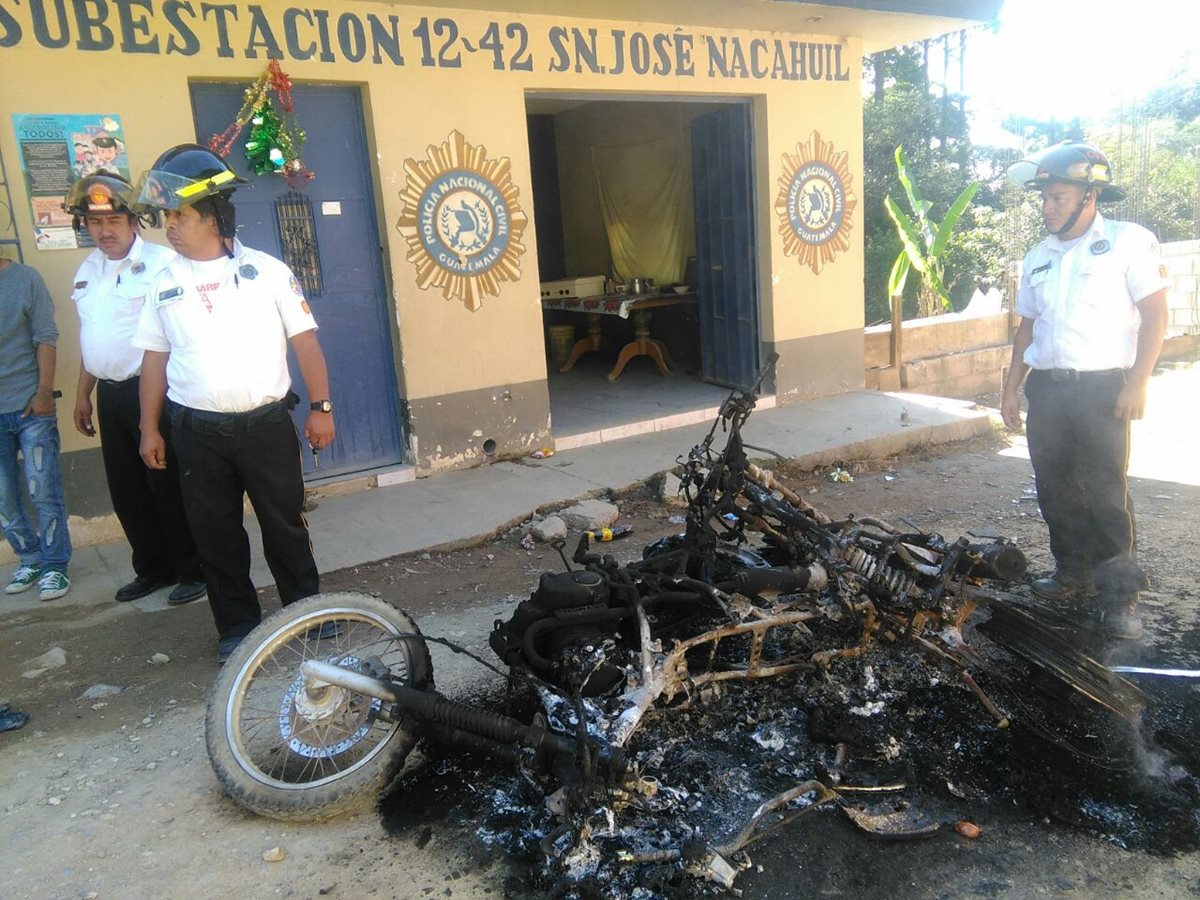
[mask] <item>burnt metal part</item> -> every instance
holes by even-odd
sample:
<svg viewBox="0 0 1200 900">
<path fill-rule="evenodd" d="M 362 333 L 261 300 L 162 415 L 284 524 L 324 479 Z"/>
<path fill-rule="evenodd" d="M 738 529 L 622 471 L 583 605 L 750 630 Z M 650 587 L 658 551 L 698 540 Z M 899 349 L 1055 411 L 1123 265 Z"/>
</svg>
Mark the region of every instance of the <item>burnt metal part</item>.
<svg viewBox="0 0 1200 900">
<path fill-rule="evenodd" d="M 992 602 L 990 620 L 979 629 L 1010 651 L 1087 699 L 1125 718 L 1132 718 L 1151 701 L 1145 694 L 1039 621 L 1030 609 L 1011 602 Z"/>
<path fill-rule="evenodd" d="M 445 726 L 451 730 L 475 735 L 499 744 L 525 746 L 537 752 L 550 752 L 569 756 L 579 753 L 581 748 L 575 741 L 536 725 L 528 725 L 508 716 L 459 703 L 443 697 L 434 691 L 422 691 L 387 680 L 378 679 L 336 665 L 315 660 L 307 660 L 301 664 L 301 671 L 307 680 L 306 690 L 332 685 L 380 699 L 427 722 Z M 596 759 L 620 778 L 624 778 L 626 771 L 624 752 L 619 748 L 608 745 L 596 745 Z"/>
</svg>

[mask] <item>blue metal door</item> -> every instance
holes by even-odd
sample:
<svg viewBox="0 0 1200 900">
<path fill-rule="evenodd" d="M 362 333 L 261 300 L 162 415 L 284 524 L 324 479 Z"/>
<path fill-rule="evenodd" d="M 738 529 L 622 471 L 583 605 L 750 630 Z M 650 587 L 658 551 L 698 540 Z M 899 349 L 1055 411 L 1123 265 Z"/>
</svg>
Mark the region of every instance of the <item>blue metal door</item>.
<svg viewBox="0 0 1200 900">
<path fill-rule="evenodd" d="M 756 278 L 756 236 L 753 194 L 753 138 L 749 103 L 724 108 L 692 121 L 693 178 L 697 259 L 697 284 L 701 349 L 701 371 L 704 379 L 729 386 L 751 386 L 757 373 L 761 351 L 758 318 L 759 305 Z"/>
<path fill-rule="evenodd" d="M 310 454 L 305 453 L 305 478 L 344 474 L 397 463 L 403 455 L 398 392 L 382 256 L 359 90 L 348 87 L 295 85 L 292 93 L 298 119 L 309 135 L 302 158 L 317 175 L 302 192 L 311 207 L 320 277 L 320 292 L 305 291 L 319 328 L 319 339 L 328 364 L 337 430 L 335 441 L 321 456 L 316 469 Z M 284 259 L 276 202 L 291 189 L 279 174 L 253 175 L 241 149 L 244 133 L 227 159 L 234 169 L 252 182 L 234 193 L 239 238 L 248 246 Z M 243 101 L 242 87 L 227 84 L 199 83 L 190 88 L 199 143 L 224 130 L 236 116 Z M 295 362 L 289 355 L 294 390 L 303 398 L 294 416 L 301 431 L 310 404 Z"/>
</svg>

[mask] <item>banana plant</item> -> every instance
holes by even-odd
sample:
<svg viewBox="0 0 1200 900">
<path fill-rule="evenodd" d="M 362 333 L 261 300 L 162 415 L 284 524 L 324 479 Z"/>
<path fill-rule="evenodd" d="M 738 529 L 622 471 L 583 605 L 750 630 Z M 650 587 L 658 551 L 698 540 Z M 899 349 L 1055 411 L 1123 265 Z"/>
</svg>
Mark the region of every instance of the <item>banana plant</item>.
<svg viewBox="0 0 1200 900">
<path fill-rule="evenodd" d="M 919 188 L 910 177 L 902 146 L 896 147 L 895 156 L 898 178 L 905 191 L 911 215 L 900 208 L 889 194 L 885 199 L 885 206 L 895 226 L 903 246 L 894 263 L 888 279 L 889 299 L 893 302 L 899 302 L 910 268 L 917 271 L 921 279 L 918 291 L 918 315 L 923 316 L 933 315 L 951 308 L 951 299 L 943 282 L 945 253 L 951 234 L 979 188 L 980 182 L 972 183 L 959 194 L 940 223 L 932 219 L 929 214 L 932 204 L 921 196 Z"/>
</svg>

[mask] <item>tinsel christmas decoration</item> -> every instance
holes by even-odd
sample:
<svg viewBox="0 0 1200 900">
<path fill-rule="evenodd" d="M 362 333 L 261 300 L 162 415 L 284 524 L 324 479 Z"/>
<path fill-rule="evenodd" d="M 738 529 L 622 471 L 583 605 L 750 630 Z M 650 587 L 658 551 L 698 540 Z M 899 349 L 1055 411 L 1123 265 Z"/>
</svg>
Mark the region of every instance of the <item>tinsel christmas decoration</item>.
<svg viewBox="0 0 1200 900">
<path fill-rule="evenodd" d="M 281 123 L 271 100 L 268 96 L 255 111 L 250 121 L 249 135 L 244 145 L 244 153 L 256 174 L 261 175 L 281 171 L 285 164 L 281 127 Z"/>
<path fill-rule="evenodd" d="M 301 188 L 316 176 L 302 161 L 301 152 L 307 135 L 299 126 L 294 112 L 291 79 L 282 70 L 277 60 L 271 60 L 266 70 L 243 93 L 244 102 L 235 120 L 219 135 L 213 135 L 208 146 L 223 158 L 228 156 L 236 140 L 249 125 L 250 130 L 244 145 L 245 156 L 256 174 L 280 173 L 293 188 Z"/>
</svg>

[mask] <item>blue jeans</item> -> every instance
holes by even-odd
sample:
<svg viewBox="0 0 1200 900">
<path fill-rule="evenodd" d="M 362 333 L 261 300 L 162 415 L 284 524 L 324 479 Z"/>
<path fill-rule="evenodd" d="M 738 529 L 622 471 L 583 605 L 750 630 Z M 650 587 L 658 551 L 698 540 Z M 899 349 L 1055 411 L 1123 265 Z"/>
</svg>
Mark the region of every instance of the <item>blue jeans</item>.
<svg viewBox="0 0 1200 900">
<path fill-rule="evenodd" d="M 59 456 L 60 444 L 56 415 L 21 417 L 21 412 L 0 413 L 0 526 L 22 565 L 40 566 L 44 570 L 66 571 L 71 557 L 71 547 L 64 501 Z M 40 528 L 35 532 L 23 503 L 18 465 L 18 449 L 23 456 L 23 472 L 32 505 L 36 511 Z"/>
</svg>

